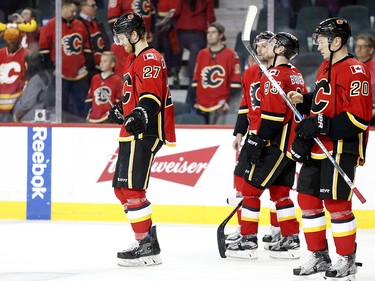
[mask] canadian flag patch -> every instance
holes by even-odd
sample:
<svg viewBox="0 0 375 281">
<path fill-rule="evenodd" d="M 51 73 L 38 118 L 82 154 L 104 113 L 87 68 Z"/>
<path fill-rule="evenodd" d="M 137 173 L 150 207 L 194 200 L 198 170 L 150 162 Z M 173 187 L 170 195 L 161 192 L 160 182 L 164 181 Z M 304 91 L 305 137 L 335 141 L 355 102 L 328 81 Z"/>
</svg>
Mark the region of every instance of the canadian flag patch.
<svg viewBox="0 0 375 281">
<path fill-rule="evenodd" d="M 362 65 L 354 65 L 350 66 L 352 74 L 356 74 L 361 73 L 365 74 L 365 71 Z"/>
</svg>

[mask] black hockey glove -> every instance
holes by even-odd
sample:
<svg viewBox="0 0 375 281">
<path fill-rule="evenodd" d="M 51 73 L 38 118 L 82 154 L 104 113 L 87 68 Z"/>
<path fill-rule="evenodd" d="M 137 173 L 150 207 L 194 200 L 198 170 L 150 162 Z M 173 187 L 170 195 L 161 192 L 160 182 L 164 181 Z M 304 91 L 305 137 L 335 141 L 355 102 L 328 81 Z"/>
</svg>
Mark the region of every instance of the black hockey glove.
<svg viewBox="0 0 375 281">
<path fill-rule="evenodd" d="M 108 117 L 115 123 L 121 125 L 124 123 L 124 119 L 122 106 L 122 102 L 120 101 L 113 106 L 111 110 L 109 110 L 109 114 Z"/>
<path fill-rule="evenodd" d="M 247 160 L 249 164 L 261 165 L 263 164 L 262 153 L 263 150 L 267 143 L 267 141 L 254 134 L 251 134 L 247 141 L 248 146 L 246 152 Z"/>
<path fill-rule="evenodd" d="M 130 114 L 125 117 L 125 125 L 126 131 L 134 135 L 137 135 L 145 132 L 147 127 L 148 121 L 148 116 L 147 112 L 144 108 L 140 107 L 135 107 Z"/>
<path fill-rule="evenodd" d="M 311 148 L 314 144 L 314 140 L 313 139 L 309 139 L 307 140 L 302 138 L 298 136 L 296 136 L 291 146 L 291 150 L 292 158 L 296 161 L 302 163 L 303 163 L 307 162 L 310 158 L 310 152 Z"/>
<path fill-rule="evenodd" d="M 297 125 L 295 129 L 296 135 L 304 139 L 309 139 L 317 137 L 318 134 L 324 135 L 328 135 L 329 134 L 330 124 L 330 118 L 326 116 L 323 114 L 319 114 L 313 117 L 311 116 L 304 119 Z"/>
</svg>

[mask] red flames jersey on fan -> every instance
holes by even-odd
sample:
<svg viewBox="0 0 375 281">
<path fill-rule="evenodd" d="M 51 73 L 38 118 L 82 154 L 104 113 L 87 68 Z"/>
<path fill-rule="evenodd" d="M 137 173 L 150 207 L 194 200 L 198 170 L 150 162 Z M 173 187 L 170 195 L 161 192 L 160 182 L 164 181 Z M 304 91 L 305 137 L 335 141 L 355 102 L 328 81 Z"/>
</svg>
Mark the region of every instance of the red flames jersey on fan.
<svg viewBox="0 0 375 281">
<path fill-rule="evenodd" d="M 112 107 L 102 92 L 103 91 L 109 96 L 113 104 L 121 100 L 122 96 L 122 81 L 117 75 L 113 74 L 106 78 L 102 78 L 101 74 L 96 74 L 92 79 L 86 102 L 91 102 L 91 110 L 89 114 L 89 121 L 93 123 L 97 123 L 102 122 L 108 119 L 108 112 Z"/>
<path fill-rule="evenodd" d="M 91 43 L 91 47 L 96 67 L 99 68 L 100 61 L 101 55 L 106 49 L 106 45 L 103 36 L 99 27 L 98 22 L 96 19 L 91 20 L 93 21 L 88 21 L 82 18 L 81 17 L 82 24 L 83 22 L 89 32 L 90 39 L 89 39 Z"/>
<path fill-rule="evenodd" d="M 146 27 L 146 31 L 150 34 L 151 30 L 151 18 L 153 11 L 153 4 L 152 0 L 109 0 L 108 13 L 108 22 L 111 24 L 115 22 L 117 18 L 126 13 L 130 12 L 134 12 L 139 13 L 142 17 L 144 21 Z"/>
<path fill-rule="evenodd" d="M 62 72 L 63 78 L 70 80 L 78 80 L 87 75 L 84 52 L 91 53 L 86 29 L 84 25 L 81 21 L 75 19 L 68 24 L 66 21 L 62 20 Z M 49 53 L 52 61 L 55 61 L 55 34 L 56 18 L 54 18 L 49 21 L 47 25 L 42 27 L 40 37 L 40 53 L 45 54 Z"/>
<path fill-rule="evenodd" d="M 262 75 L 261 82 L 261 119 L 258 134 L 261 135 L 262 125 L 263 122 L 279 122 L 282 124 L 282 128 L 278 133 L 275 138 L 271 141 L 279 146 L 280 150 L 287 154 L 288 157 L 292 159 L 290 152 L 290 147 L 294 139 L 295 134 L 294 129 L 297 124 L 296 118 L 293 112 L 285 102 L 283 98 L 273 86 L 266 76 L 267 75 Z M 285 93 L 293 90 L 303 93 L 307 92 L 305 85 L 305 82 L 302 75 L 298 69 L 291 65 L 282 64 L 278 66 L 270 68 L 269 71 Z"/>
<path fill-rule="evenodd" d="M 25 58 L 30 52 L 29 50 L 22 47 L 12 54 L 8 53 L 7 47 L 3 47 L 5 48 L 0 49 L 0 112 L 11 112 L 14 106 L 17 99 L 22 93 L 26 80 L 24 75 L 26 70 Z"/>
<path fill-rule="evenodd" d="M 199 106 L 199 109 L 203 111 L 210 112 L 216 110 L 221 107 L 223 103 L 227 101 L 229 98 L 231 88 L 241 88 L 241 82 L 239 59 L 235 51 L 226 47 L 216 53 L 212 53 L 208 47 L 199 52 L 197 57 L 193 80 L 192 87 L 196 87 L 196 102 Z"/>
<path fill-rule="evenodd" d="M 149 46 L 141 52 L 136 58 L 134 53 L 129 54 L 125 63 L 123 82 L 122 98 L 124 115 L 128 115 L 138 104 L 141 99 L 151 99 L 159 105 L 159 111 L 153 116 L 149 116 L 148 124 L 144 136 L 156 136 L 167 145 L 175 145 L 176 139 L 175 135 L 174 108 L 171 95 L 167 81 L 167 68 L 164 59 L 161 54 Z M 128 133 L 123 125 L 120 132 L 119 141 L 130 141 L 134 139 L 134 136 Z"/>
<path fill-rule="evenodd" d="M 259 91 L 260 85 L 260 79 L 262 75 L 262 71 L 257 64 L 253 64 L 247 68 L 243 75 L 242 81 L 243 93 L 242 99 L 240 105 L 239 114 L 246 114 L 249 122 L 249 132 L 253 132 L 256 133 L 259 126 L 260 118 L 260 101 L 261 99 Z"/>
<path fill-rule="evenodd" d="M 361 128 L 366 129 L 366 125 L 362 121 L 370 121 L 372 110 L 370 105 L 372 104 L 371 85 L 371 75 L 367 68 L 364 64 L 353 58 L 347 57 L 331 66 L 331 74 L 330 83 L 328 84 L 328 71 L 329 61 L 324 61 L 317 72 L 316 85 L 314 92 L 312 106 L 310 112 L 312 116 L 322 113 L 331 118 L 338 115 L 343 112 L 347 112 L 348 115 L 353 124 Z M 364 161 L 364 156 L 367 140 L 367 134 L 358 134 L 358 138 L 345 139 L 334 142 L 332 142 L 328 136 L 319 136 L 319 138 L 325 146 L 331 153 L 334 149 L 340 155 L 343 151 L 359 155 Z M 326 157 L 316 143 L 312 149 L 312 158 L 321 159 Z M 368 132 L 368 126 L 366 131 Z"/>
</svg>

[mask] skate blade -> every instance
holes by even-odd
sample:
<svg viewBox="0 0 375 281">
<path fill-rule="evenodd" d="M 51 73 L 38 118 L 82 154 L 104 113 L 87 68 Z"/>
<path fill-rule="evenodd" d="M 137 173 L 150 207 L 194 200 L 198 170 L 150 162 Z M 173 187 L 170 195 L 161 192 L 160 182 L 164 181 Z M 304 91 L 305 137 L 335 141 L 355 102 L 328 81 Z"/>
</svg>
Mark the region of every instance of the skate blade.
<svg viewBox="0 0 375 281">
<path fill-rule="evenodd" d="M 319 272 L 317 273 L 305 276 L 298 276 L 294 275 L 294 277 L 293 281 L 307 281 L 311 280 L 318 281 L 323 281 L 325 280 L 324 276 L 325 272 Z"/>
<path fill-rule="evenodd" d="M 258 258 L 257 251 L 255 250 L 243 250 L 237 251 L 227 250 L 225 253 L 226 256 L 230 258 L 245 259 L 256 259 Z"/>
<path fill-rule="evenodd" d="M 343 277 L 338 278 L 336 277 L 324 277 L 324 280 L 333 281 L 355 281 L 357 280 L 355 276 L 355 273 L 354 275 L 350 275 Z"/>
<path fill-rule="evenodd" d="M 269 255 L 271 258 L 280 259 L 299 259 L 300 257 L 300 252 L 297 250 L 289 250 L 287 251 L 269 251 Z"/>
<path fill-rule="evenodd" d="M 153 255 L 155 256 L 140 257 L 142 258 L 134 259 L 118 259 L 118 265 L 122 267 L 139 267 L 150 266 L 154 265 L 163 264 L 159 255 Z"/>
</svg>

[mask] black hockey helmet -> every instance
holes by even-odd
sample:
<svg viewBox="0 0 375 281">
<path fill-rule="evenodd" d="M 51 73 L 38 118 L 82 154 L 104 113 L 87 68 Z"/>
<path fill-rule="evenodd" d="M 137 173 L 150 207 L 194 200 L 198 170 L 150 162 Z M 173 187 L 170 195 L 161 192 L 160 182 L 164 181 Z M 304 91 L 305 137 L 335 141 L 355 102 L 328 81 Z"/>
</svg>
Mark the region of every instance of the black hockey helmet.
<svg viewBox="0 0 375 281">
<path fill-rule="evenodd" d="M 253 43 L 253 48 L 256 49 L 256 45 L 261 41 L 264 40 L 268 40 L 274 36 L 275 34 L 271 31 L 265 31 L 260 33 L 254 38 Z"/>
<path fill-rule="evenodd" d="M 317 44 L 317 39 L 319 35 L 322 35 L 328 37 L 328 42 L 331 43 L 335 37 L 340 37 L 342 40 L 342 44 L 345 45 L 348 41 L 348 40 L 351 35 L 351 28 L 348 22 L 348 21 L 343 18 L 337 17 L 333 17 L 335 18 L 330 18 L 323 21 L 316 27 L 315 33 L 313 33 L 312 37 L 314 45 L 315 44 Z"/>
<path fill-rule="evenodd" d="M 285 50 L 283 55 L 290 60 L 292 59 L 299 54 L 299 42 L 296 36 L 286 32 L 278 32 L 278 33 L 274 35 L 273 39 L 275 39 L 276 40 L 274 49 L 275 48 L 282 46 L 284 46 L 286 50 Z"/>
<path fill-rule="evenodd" d="M 139 37 L 141 37 L 145 34 L 146 30 L 146 28 L 143 20 L 141 15 L 137 13 L 135 13 L 129 12 L 119 17 L 116 21 L 113 26 L 113 32 L 115 36 L 119 34 L 124 33 L 125 35 L 128 39 L 130 38 L 130 34 L 134 31 L 136 31 Z"/>
</svg>

